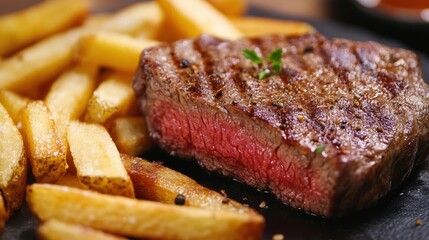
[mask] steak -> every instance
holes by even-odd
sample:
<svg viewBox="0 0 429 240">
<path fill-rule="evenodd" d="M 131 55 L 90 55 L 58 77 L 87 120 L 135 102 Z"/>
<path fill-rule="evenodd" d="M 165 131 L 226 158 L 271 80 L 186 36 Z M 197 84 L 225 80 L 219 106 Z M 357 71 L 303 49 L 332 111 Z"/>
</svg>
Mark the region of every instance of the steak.
<svg viewBox="0 0 429 240">
<path fill-rule="evenodd" d="M 142 112 L 146 117 L 151 136 L 160 147 L 175 156 L 194 159 L 205 168 L 234 178 L 253 187 L 270 191 L 283 202 L 291 206 L 319 215 L 335 217 L 351 213 L 368 206 L 404 181 L 415 166 L 427 160 L 429 152 L 429 86 L 423 81 L 418 57 L 410 51 L 390 48 L 374 42 L 358 42 L 342 39 L 329 40 L 317 33 L 299 36 L 270 35 L 234 41 L 223 40 L 207 35 L 161 45 L 144 50 L 133 84 Z M 273 73 L 260 81 L 257 76 L 264 66 L 253 63 L 243 56 L 243 49 L 253 50 L 261 56 L 267 56 L 280 47 L 282 51 L 281 73 Z"/>
</svg>

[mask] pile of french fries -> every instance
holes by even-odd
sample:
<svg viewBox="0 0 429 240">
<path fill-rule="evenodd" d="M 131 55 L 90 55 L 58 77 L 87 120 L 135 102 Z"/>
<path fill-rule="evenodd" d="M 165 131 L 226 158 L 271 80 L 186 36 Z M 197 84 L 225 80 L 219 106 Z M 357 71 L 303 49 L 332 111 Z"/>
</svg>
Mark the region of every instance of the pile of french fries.
<svg viewBox="0 0 429 240">
<path fill-rule="evenodd" d="M 137 157 L 152 146 L 144 118 L 139 113 L 132 85 L 132 78 L 143 49 L 159 44 L 206 33 L 228 39 L 232 39 L 269 33 L 300 34 L 314 31 L 312 27 L 304 23 L 268 19 L 244 17 L 245 7 L 244 0 L 163 0 L 133 4 L 114 13 L 91 14 L 90 2 L 83 0 L 49 0 L 23 10 L 0 17 L 0 233 L 4 227 L 8 218 L 22 206 L 25 194 L 28 206 L 41 223 L 38 230 L 39 237 L 43 239 L 123 239 L 127 237 L 158 239 L 259 239 L 264 228 L 264 218 L 255 211 L 217 192 L 207 189 L 186 176 L 158 164 L 149 162 Z M 27 182 L 27 171 L 31 171 L 36 183 Z"/>
</svg>

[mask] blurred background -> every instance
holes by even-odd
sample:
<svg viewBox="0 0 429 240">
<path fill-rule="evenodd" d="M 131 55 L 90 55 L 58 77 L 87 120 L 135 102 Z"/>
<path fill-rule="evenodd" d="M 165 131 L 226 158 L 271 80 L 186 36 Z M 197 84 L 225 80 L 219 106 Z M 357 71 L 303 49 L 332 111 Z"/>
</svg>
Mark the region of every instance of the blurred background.
<svg viewBox="0 0 429 240">
<path fill-rule="evenodd" d="M 248 4 L 248 14 L 255 15 L 269 15 L 282 18 L 309 21 L 314 24 L 329 22 L 343 23 L 369 31 L 386 38 L 398 42 L 405 47 L 422 52 L 429 55 L 429 47 L 427 46 L 429 42 L 429 0 L 246 0 Z M 95 7 L 95 11 L 113 11 L 123 6 L 138 1 L 136 0 L 90 0 Z M 32 3 L 38 2 L 41 0 L 0 0 L 0 14 L 19 9 L 24 7 Z M 357 29 L 350 29 L 351 32 Z"/>
</svg>

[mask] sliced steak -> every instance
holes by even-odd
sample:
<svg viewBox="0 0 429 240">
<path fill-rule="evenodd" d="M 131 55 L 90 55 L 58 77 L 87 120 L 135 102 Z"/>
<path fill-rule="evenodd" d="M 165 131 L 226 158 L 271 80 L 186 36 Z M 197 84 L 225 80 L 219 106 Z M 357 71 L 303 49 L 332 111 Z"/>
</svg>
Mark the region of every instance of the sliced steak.
<svg viewBox="0 0 429 240">
<path fill-rule="evenodd" d="M 423 81 L 418 58 L 411 51 L 390 48 L 373 42 L 357 42 L 341 39 L 328 40 L 317 34 L 290 37 L 273 35 L 235 41 L 227 41 L 204 35 L 195 39 L 183 40 L 146 49 L 142 55 L 140 66 L 135 76 L 134 86 L 142 110 L 146 117 L 151 136 L 164 149 L 176 156 L 196 159 L 199 164 L 207 169 L 232 177 L 256 188 L 269 190 L 285 203 L 312 213 L 332 217 L 350 213 L 367 206 L 401 183 L 417 163 L 427 160 L 429 148 L 429 87 Z M 278 74 L 273 74 L 262 80 L 258 80 L 257 75 L 263 68 L 243 57 L 242 50 L 247 49 L 254 50 L 262 56 L 267 56 L 277 48 L 282 48 L 282 71 Z"/>
</svg>

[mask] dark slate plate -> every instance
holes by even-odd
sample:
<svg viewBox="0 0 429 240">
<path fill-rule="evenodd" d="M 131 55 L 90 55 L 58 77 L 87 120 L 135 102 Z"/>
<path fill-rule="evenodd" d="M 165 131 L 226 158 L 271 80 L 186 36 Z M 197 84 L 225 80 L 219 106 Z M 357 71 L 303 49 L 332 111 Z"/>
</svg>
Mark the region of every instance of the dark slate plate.
<svg viewBox="0 0 429 240">
<path fill-rule="evenodd" d="M 273 234 L 282 233 L 287 240 L 300 239 L 362 239 L 366 240 L 377 239 L 413 239 L 417 240 L 429 239 L 429 168 L 428 163 L 413 171 L 410 177 L 397 189 L 393 191 L 369 208 L 347 217 L 336 219 L 326 219 L 310 215 L 293 209 L 279 202 L 269 194 L 255 190 L 232 180 L 208 173 L 193 163 L 168 156 L 160 150 L 156 149 L 142 156 L 148 159 L 164 161 L 166 165 L 191 177 L 203 185 L 212 189 L 219 190 L 223 189 L 230 197 L 240 202 L 247 204 L 256 209 L 265 216 L 267 224 L 263 237 L 267 240 L 272 239 Z M 369 40 L 377 41 L 395 47 L 402 47 L 398 42 L 381 38 L 365 30 L 330 22 L 317 22 L 309 20 L 319 31 L 329 37 L 339 37 L 362 41 Z M 31 214 L 26 205 L 21 210 L 15 213 L 8 222 L 3 236 L 3 240 L 16 239 L 36 239 L 35 231 L 38 222 Z M 429 64 L 427 56 L 420 54 L 426 83 L 429 82 Z M 250 9 L 250 15 L 281 18 L 286 17 L 255 9 Z M 264 200 L 268 207 L 263 209 L 257 207 Z M 421 226 L 416 224 L 416 220 L 422 220 Z"/>
</svg>

